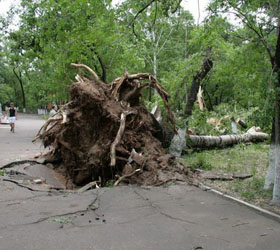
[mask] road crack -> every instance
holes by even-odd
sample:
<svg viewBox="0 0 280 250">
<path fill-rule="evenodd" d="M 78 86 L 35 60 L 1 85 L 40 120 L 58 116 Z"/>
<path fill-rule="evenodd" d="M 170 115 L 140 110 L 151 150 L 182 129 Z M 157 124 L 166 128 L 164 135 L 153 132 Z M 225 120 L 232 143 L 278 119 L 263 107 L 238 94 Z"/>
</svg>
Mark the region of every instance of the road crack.
<svg viewBox="0 0 280 250">
<path fill-rule="evenodd" d="M 134 188 L 134 193 L 139 197 L 150 205 L 150 207 L 154 208 L 159 214 L 168 218 L 174 220 L 190 224 L 196 225 L 198 224 L 192 221 L 179 218 L 173 216 L 167 213 L 162 211 L 159 205 L 158 205 L 154 203 L 149 199 L 145 197 L 141 194 L 135 189 Z"/>
<path fill-rule="evenodd" d="M 65 213 L 59 214 L 54 215 L 45 217 L 33 222 L 23 224 L 19 224 L 16 226 L 22 226 L 38 224 L 39 223 L 53 219 L 58 217 L 71 216 L 83 213 L 86 213 L 90 211 L 93 211 L 99 208 L 99 192 L 97 192 L 95 197 L 92 202 L 90 202 L 86 209 L 77 210 L 72 212 Z M 96 204 L 97 202 L 97 206 Z"/>
</svg>

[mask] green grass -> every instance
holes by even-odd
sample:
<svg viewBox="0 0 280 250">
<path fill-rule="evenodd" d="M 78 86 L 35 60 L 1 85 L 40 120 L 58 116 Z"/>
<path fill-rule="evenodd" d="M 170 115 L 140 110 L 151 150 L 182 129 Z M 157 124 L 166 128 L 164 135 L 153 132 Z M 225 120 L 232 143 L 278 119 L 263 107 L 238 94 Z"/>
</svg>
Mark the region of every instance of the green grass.
<svg viewBox="0 0 280 250">
<path fill-rule="evenodd" d="M 221 149 L 205 150 L 186 155 L 184 158 L 187 166 L 192 166 L 196 164 L 196 162 L 201 161 L 201 160 L 212 166 L 215 171 L 219 170 L 219 172 L 224 173 L 231 173 L 235 172 L 244 173 L 251 173 L 256 170 L 256 174 L 263 173 L 267 169 L 268 163 L 268 154 L 269 146 L 265 144 L 255 144 L 246 146 L 242 144 L 232 147 Z"/>
<path fill-rule="evenodd" d="M 265 143 L 258 144 L 247 145 L 241 144 L 223 149 L 204 150 L 204 151 L 192 153 L 184 156 L 184 160 L 187 166 L 193 168 L 199 168 L 205 170 L 210 170 L 216 173 L 227 173 L 231 174 L 236 173 L 252 174 L 254 177 L 244 180 L 237 180 L 225 182 L 226 181 L 204 181 L 208 184 L 224 192 L 239 198 L 253 203 L 259 205 L 263 202 L 269 201 L 272 197 L 272 191 L 263 189 L 266 173 L 268 166 L 268 157 L 269 145 Z"/>
<path fill-rule="evenodd" d="M 233 185 L 229 185 L 229 189 L 234 193 L 238 195 L 243 199 L 250 202 L 255 202 L 259 203 L 262 201 L 267 200 L 271 200 L 272 198 L 272 191 L 270 190 L 265 190 L 263 189 L 265 178 L 263 177 L 258 177 L 254 176 L 250 179 L 246 180 L 234 180 L 231 184 Z"/>
<path fill-rule="evenodd" d="M 202 154 L 198 154 L 200 155 L 197 155 L 196 159 L 193 160 L 189 165 L 189 167 L 196 169 L 209 170 L 211 170 L 213 167 L 209 161 L 207 161 L 206 156 Z"/>
</svg>

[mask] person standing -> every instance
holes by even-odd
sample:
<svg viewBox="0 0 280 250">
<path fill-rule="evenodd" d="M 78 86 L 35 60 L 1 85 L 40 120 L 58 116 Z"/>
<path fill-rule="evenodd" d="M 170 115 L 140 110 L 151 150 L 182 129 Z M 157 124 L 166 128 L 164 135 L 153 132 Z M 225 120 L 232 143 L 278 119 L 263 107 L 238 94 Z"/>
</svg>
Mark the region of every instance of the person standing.
<svg viewBox="0 0 280 250">
<path fill-rule="evenodd" d="M 10 131 L 14 133 L 15 131 L 15 122 L 17 118 L 17 109 L 15 108 L 13 103 L 10 103 L 10 107 L 8 108 L 8 112 L 7 116 L 9 117 L 10 128 L 11 127 Z"/>
</svg>

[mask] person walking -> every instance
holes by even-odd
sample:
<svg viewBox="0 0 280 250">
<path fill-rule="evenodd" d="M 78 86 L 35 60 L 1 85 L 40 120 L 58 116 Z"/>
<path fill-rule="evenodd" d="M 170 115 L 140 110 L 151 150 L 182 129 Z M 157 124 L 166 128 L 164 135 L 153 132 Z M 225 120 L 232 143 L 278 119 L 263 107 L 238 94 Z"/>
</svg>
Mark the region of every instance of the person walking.
<svg viewBox="0 0 280 250">
<path fill-rule="evenodd" d="M 12 128 L 10 130 L 13 134 L 15 131 L 15 122 L 17 118 L 17 109 L 15 108 L 13 103 L 10 103 L 10 106 L 7 111 L 8 111 L 7 117 L 8 116 L 9 118 L 10 127 Z"/>
</svg>

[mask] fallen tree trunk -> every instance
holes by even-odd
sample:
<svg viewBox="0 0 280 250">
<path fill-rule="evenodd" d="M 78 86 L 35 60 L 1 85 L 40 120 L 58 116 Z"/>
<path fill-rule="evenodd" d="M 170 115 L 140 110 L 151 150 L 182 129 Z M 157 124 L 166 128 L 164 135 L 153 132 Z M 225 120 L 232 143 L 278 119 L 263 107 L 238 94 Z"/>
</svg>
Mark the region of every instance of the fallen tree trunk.
<svg viewBox="0 0 280 250">
<path fill-rule="evenodd" d="M 269 138 L 269 135 L 265 133 L 259 132 L 250 132 L 252 133 L 247 133 L 239 135 L 233 135 L 211 136 L 206 136 L 190 135 L 186 135 L 186 143 L 188 147 L 207 148 L 219 147 L 223 147 L 232 145 L 240 143 L 244 143 L 253 142 L 263 141 Z"/>
<path fill-rule="evenodd" d="M 91 74 L 93 81 L 77 74 L 76 78 L 77 82 L 73 83 L 70 88 L 70 97 L 71 101 L 60 110 L 55 118 L 50 118 L 38 133 L 35 139 L 41 139 L 45 147 L 53 148 L 49 153 L 63 164 L 66 173 L 75 184 L 82 185 L 96 180 L 104 186 L 108 180 L 115 180 L 117 185 L 121 182 L 125 182 L 149 185 L 159 185 L 168 181 L 175 180 L 192 181 L 191 173 L 181 163 L 177 162 L 173 156 L 166 154 L 161 141 L 164 141 L 164 134 L 162 128 L 153 116 L 146 108 L 141 99 L 141 90 L 146 87 L 155 89 L 162 99 L 166 110 L 167 119 L 172 126 L 175 134 L 176 130 L 173 114 L 168 105 L 169 95 L 151 74 L 143 73 L 131 75 L 125 73 L 110 84 L 106 84 L 100 80 L 95 72 L 84 64 L 71 64 L 75 67 L 87 70 Z"/>
</svg>

